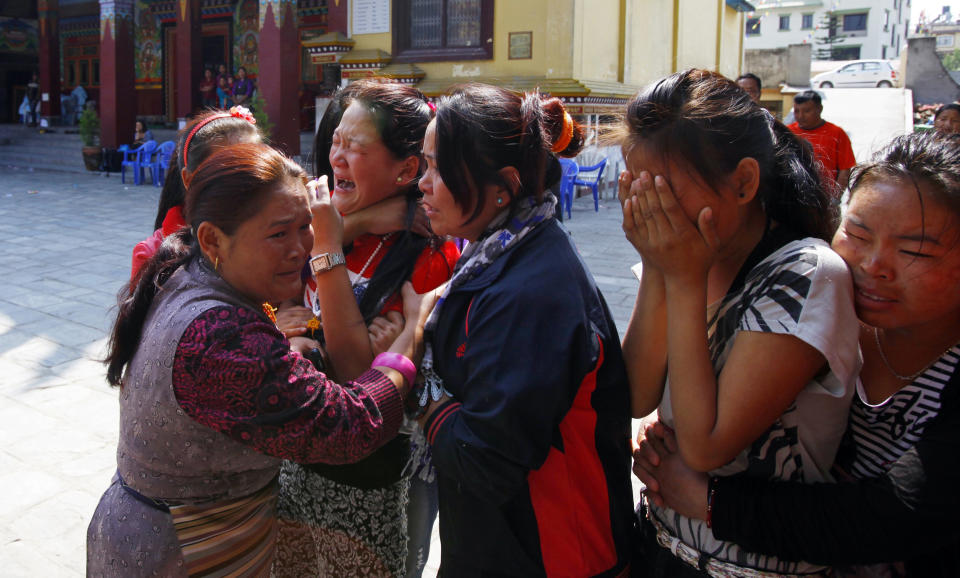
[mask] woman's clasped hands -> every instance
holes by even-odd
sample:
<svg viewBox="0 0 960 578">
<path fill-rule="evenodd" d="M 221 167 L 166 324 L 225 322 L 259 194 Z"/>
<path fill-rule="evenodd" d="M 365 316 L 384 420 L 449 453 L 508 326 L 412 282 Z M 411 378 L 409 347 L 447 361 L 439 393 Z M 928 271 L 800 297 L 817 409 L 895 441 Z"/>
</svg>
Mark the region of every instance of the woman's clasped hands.
<svg viewBox="0 0 960 578">
<path fill-rule="evenodd" d="M 708 478 L 706 474 L 694 470 L 685 464 L 678 450 L 676 438 L 673 430 L 658 420 L 650 422 L 645 420 L 642 424 L 636 440 L 632 445 L 634 463 L 633 472 L 646 487 L 644 493 L 648 500 L 660 507 L 669 507 L 688 518 L 705 519 L 708 499 Z"/>
<path fill-rule="evenodd" d="M 631 171 L 622 171 L 618 184 L 618 195 L 623 211 L 623 229 L 627 238 L 641 255 L 644 266 L 658 270 L 667 278 L 677 278 L 704 277 L 712 264 L 718 250 L 719 242 L 712 208 L 705 206 L 698 209 L 695 222 L 689 217 L 667 179 L 661 175 L 655 175 L 643 170 L 635 179 Z"/>
</svg>

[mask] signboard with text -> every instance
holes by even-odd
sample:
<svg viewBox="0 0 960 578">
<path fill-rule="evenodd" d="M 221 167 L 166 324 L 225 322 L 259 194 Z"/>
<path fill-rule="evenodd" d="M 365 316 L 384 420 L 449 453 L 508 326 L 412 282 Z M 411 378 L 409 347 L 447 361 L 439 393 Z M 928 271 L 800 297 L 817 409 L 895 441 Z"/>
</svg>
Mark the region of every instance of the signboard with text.
<svg viewBox="0 0 960 578">
<path fill-rule="evenodd" d="M 389 0 L 354 0 L 351 2 L 352 8 L 352 29 L 353 35 L 366 34 L 385 33 L 390 31 L 390 25 L 389 21 L 390 13 L 390 5 Z"/>
</svg>

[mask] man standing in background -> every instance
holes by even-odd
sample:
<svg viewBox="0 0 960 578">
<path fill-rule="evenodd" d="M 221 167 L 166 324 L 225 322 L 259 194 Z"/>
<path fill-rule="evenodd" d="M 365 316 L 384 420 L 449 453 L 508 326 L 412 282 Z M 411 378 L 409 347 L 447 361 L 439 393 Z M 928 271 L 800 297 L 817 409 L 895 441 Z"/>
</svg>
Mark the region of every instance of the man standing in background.
<svg viewBox="0 0 960 578">
<path fill-rule="evenodd" d="M 848 185 L 851 169 L 856 163 L 850 140 L 842 128 L 824 120 L 821 116 L 823 110 L 821 96 L 816 91 L 808 90 L 797 95 L 794 99 L 794 110 L 795 122 L 787 126 L 791 131 L 811 143 L 816 157 L 822 166 L 822 174 L 827 185 L 834 188 L 834 193 L 838 199 Z"/>
</svg>

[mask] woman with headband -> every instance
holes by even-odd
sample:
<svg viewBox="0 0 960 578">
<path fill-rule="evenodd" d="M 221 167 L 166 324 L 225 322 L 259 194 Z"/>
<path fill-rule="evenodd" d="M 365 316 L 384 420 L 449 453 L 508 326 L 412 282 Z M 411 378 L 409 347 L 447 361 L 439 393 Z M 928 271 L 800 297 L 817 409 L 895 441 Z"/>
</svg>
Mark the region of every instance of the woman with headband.
<svg viewBox="0 0 960 578">
<path fill-rule="evenodd" d="M 176 164 L 170 168 L 165 178 L 154 226 L 155 233 L 136 245 L 133 251 L 131 275 L 131 284 L 135 283 L 138 272 L 160 246 L 164 238 L 174 233 L 186 224 L 183 215 L 185 184 L 202 161 L 215 151 L 232 144 L 260 142 L 261 137 L 254 118 L 245 107 L 233 107 L 229 111 L 209 110 L 198 116 L 181 133 L 177 149 Z"/>
</svg>

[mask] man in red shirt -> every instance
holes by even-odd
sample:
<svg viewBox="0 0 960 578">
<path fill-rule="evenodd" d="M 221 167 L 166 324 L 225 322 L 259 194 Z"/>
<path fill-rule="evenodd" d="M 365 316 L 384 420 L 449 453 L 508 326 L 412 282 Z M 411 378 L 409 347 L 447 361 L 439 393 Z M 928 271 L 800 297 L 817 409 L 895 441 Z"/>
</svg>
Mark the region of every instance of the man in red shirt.
<svg viewBox="0 0 960 578">
<path fill-rule="evenodd" d="M 822 173 L 827 184 L 835 188 L 837 197 L 847 188 L 851 169 L 856 163 L 849 138 L 842 128 L 821 118 L 823 108 L 820 95 L 812 89 L 801 93 L 794 98 L 794 115 L 796 121 L 788 126 L 791 131 L 811 143 L 817 160 L 822 164 Z"/>
</svg>

